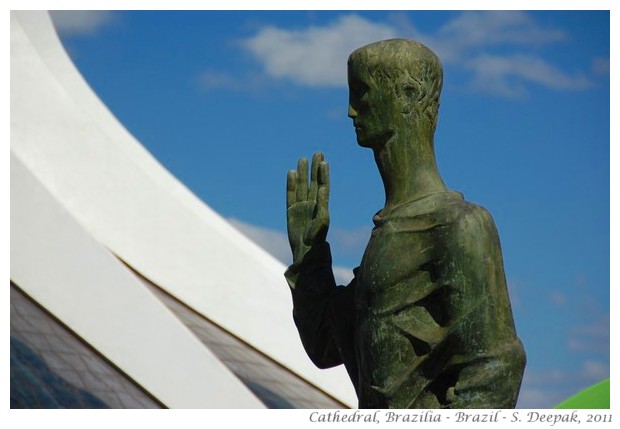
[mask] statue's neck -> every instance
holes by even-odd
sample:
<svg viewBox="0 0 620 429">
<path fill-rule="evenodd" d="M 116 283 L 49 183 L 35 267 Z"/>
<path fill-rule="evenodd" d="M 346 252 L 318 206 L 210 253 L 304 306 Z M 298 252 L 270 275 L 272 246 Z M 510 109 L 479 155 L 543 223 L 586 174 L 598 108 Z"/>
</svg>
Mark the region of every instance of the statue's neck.
<svg viewBox="0 0 620 429">
<path fill-rule="evenodd" d="M 374 154 L 384 185 L 386 197 L 385 209 L 390 210 L 399 206 L 438 192 L 445 191 L 446 187 L 438 172 L 435 159 L 433 145 L 433 133 L 419 133 L 414 129 L 409 132 L 397 132 L 385 143 L 374 149 Z"/>
</svg>

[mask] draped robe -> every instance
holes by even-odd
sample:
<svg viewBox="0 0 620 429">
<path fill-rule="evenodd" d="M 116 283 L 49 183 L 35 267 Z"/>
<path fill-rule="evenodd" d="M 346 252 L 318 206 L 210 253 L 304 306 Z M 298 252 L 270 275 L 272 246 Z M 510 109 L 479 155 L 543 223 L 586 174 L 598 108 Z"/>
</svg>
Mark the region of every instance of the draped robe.
<svg viewBox="0 0 620 429">
<path fill-rule="evenodd" d="M 525 353 L 516 333 L 506 283 L 498 234 L 490 214 L 483 208 L 465 201 L 460 193 L 445 191 L 399 206 L 389 212 L 382 210 L 373 219 L 375 226 L 359 267 L 354 270 L 354 278 L 348 286 L 336 286 L 332 272 L 329 244 L 325 242 L 315 246 L 299 261 L 290 266 L 285 275 L 292 291 L 294 320 L 307 354 L 320 369 L 344 364 L 356 390 L 360 408 L 515 408 L 525 364 Z"/>
</svg>

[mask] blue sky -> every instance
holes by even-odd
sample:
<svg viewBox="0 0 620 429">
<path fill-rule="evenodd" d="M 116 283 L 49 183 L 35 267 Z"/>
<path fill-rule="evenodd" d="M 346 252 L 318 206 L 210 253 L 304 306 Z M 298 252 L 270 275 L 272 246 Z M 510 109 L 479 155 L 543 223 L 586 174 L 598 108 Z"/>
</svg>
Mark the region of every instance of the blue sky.
<svg viewBox="0 0 620 429">
<path fill-rule="evenodd" d="M 358 147 L 347 111 L 346 59 L 351 50 L 375 40 L 393 37 L 413 38 L 427 44 L 443 59 L 445 80 L 435 145 L 439 169 L 447 185 L 493 213 L 502 241 L 506 272 L 518 331 L 529 357 L 519 405 L 523 407 L 549 407 L 586 386 L 609 376 L 610 200 L 610 20 L 608 12 L 562 11 L 527 12 L 391 11 L 339 12 L 298 11 L 92 12 L 57 13 L 54 18 L 66 48 L 89 83 L 119 119 L 159 161 L 200 198 L 283 261 L 290 263 L 285 221 L 285 176 L 301 156 L 310 157 L 314 151 L 323 150 L 331 167 L 330 236 L 339 278 L 343 278 L 359 262 L 372 227 L 371 216 L 383 206 L 383 189 L 371 152 Z"/>
</svg>

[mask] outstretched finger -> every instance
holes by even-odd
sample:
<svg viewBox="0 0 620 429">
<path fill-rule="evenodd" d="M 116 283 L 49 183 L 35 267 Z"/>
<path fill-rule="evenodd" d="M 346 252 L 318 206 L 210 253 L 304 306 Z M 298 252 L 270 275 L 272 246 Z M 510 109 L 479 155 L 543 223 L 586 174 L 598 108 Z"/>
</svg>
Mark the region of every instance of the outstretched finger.
<svg viewBox="0 0 620 429">
<path fill-rule="evenodd" d="M 289 170 L 287 176 L 287 181 L 286 200 L 287 208 L 296 202 L 296 176 L 297 174 L 295 170 Z"/>
<path fill-rule="evenodd" d="M 324 161 L 320 163 L 318 174 L 319 178 L 319 182 L 317 199 L 316 212 L 315 216 L 320 219 L 329 226 L 329 215 L 328 206 L 330 189 L 329 182 L 329 167 L 327 162 Z"/>
<path fill-rule="evenodd" d="M 316 210 L 315 216 L 324 219 L 329 219 L 329 211 L 328 207 L 329 199 L 329 189 L 325 187 L 321 187 L 318 192 Z"/>
<path fill-rule="evenodd" d="M 327 161 L 322 161 L 319 165 L 318 174 L 318 184 L 319 188 L 322 187 L 327 187 L 329 193 L 330 182 L 330 178 L 329 165 Z"/>
<path fill-rule="evenodd" d="M 328 230 L 330 221 L 328 205 L 328 201 L 329 197 L 328 192 L 328 188 L 324 187 L 320 187 L 318 191 L 316 210 L 313 222 L 313 226 L 316 231 L 314 231 L 314 235 L 316 242 L 321 242 L 326 240 Z"/>
<path fill-rule="evenodd" d="M 320 162 L 322 162 L 324 158 L 323 154 L 321 152 L 317 152 L 313 155 L 311 167 L 311 171 L 310 184 L 308 192 L 308 201 L 316 201 L 318 188 L 318 171 Z"/>
<path fill-rule="evenodd" d="M 306 158 L 300 158 L 298 162 L 298 167 L 296 177 L 296 202 L 306 201 L 308 197 L 307 193 L 308 191 L 308 162 Z"/>
</svg>

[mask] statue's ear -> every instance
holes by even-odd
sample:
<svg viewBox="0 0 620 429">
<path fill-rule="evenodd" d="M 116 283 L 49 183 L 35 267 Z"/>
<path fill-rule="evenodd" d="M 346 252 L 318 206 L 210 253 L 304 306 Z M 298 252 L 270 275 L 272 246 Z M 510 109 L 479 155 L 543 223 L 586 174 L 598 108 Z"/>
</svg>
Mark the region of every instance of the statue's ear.
<svg viewBox="0 0 620 429">
<path fill-rule="evenodd" d="M 401 100 L 402 106 L 402 114 L 411 114 L 415 107 L 415 105 L 418 101 L 420 93 L 420 86 L 418 82 L 414 81 L 404 82 L 400 87 L 400 94 L 398 94 L 398 98 Z"/>
</svg>

